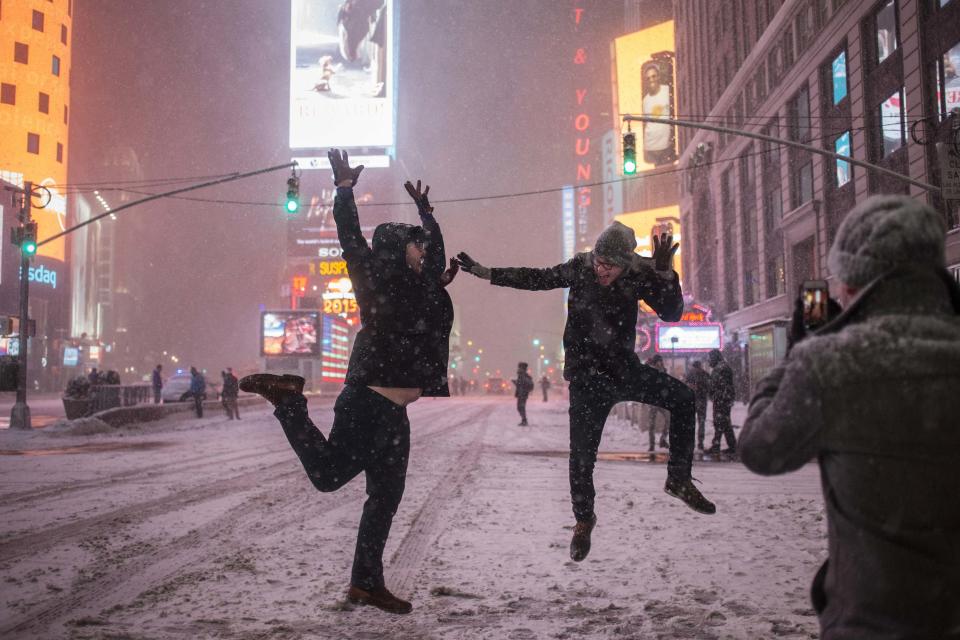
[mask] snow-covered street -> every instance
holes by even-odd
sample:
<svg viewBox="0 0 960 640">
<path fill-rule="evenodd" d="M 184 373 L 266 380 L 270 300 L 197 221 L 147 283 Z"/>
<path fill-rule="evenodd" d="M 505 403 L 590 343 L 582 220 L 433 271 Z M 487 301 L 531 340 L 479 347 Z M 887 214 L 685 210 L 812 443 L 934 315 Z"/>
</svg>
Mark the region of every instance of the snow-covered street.
<svg viewBox="0 0 960 640">
<path fill-rule="evenodd" d="M 603 452 L 645 450 L 646 434 L 612 416 L 608 422 L 596 471 L 598 523 L 590 556 L 579 565 L 568 558 L 572 524 L 567 476 L 567 403 L 562 397 L 545 404 L 536 397 L 528 405 L 531 427 L 519 428 L 512 397 L 425 399 L 410 406 L 413 445 L 406 491 L 385 553 L 387 586 L 415 604 L 412 615 L 398 616 L 347 604 L 344 599 L 364 492 L 362 477 L 331 495 L 314 491 L 267 406 L 246 411 L 239 423 L 214 414 L 200 421 L 182 417 L 126 430 L 80 436 L 50 431 L 0 432 L 0 570 L 0 636 L 7 638 L 504 638 L 722 638 L 817 637 L 817 623 L 808 598 L 809 583 L 827 551 L 817 466 L 779 477 L 762 479 L 735 463 L 695 463 L 694 474 L 703 492 L 717 504 L 717 515 L 700 516 L 663 492 L 666 467 L 658 463 L 604 459 Z M 332 398 L 311 399 L 312 418 L 326 433 L 332 421 Z"/>
</svg>

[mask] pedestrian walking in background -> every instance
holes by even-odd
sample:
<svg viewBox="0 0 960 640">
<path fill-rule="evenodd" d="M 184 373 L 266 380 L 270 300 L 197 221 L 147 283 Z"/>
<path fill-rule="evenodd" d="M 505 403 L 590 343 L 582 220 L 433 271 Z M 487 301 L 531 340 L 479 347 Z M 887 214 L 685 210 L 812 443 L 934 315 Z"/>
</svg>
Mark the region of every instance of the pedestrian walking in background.
<svg viewBox="0 0 960 640">
<path fill-rule="evenodd" d="M 515 386 L 515 396 L 517 400 L 517 408 L 521 421 L 518 426 L 528 426 L 526 411 L 526 404 L 529 396 L 535 386 L 532 378 L 528 373 L 528 363 L 524 362 L 518 362 L 517 378 L 512 381 Z"/>
<path fill-rule="evenodd" d="M 228 367 L 222 374 L 222 378 L 221 401 L 229 419 L 240 419 L 238 408 L 239 381 L 233 373 L 231 368 Z"/>
<path fill-rule="evenodd" d="M 564 378 L 570 382 L 570 457 L 569 468 L 572 505 L 576 523 L 570 549 L 571 559 L 581 561 L 589 554 L 591 534 L 596 523 L 593 472 L 606 418 L 616 402 L 631 401 L 660 406 L 670 411 L 670 453 L 664 490 L 700 513 L 713 514 L 716 508 L 692 483 L 695 410 L 693 392 L 679 380 L 641 363 L 635 352 L 638 301 L 643 300 L 665 321 L 679 321 L 683 310 L 683 299 L 678 275 L 671 265 L 678 246 L 669 234 L 653 235 L 653 257 L 642 257 L 635 253 L 637 245 L 634 230 L 616 221 L 599 235 L 593 251 L 576 254 L 571 260 L 550 268 L 486 268 L 463 252 L 457 256 L 465 270 L 496 285 L 529 290 L 545 290 L 569 287 L 567 319 L 563 339 L 565 354 Z"/>
<path fill-rule="evenodd" d="M 298 376 L 252 375 L 241 380 L 240 389 L 262 395 L 276 407 L 275 414 L 314 487 L 323 492 L 335 491 L 364 471 L 367 497 L 359 525 L 352 572 L 347 597 L 351 602 L 371 605 L 391 613 L 403 614 L 411 612 L 412 604 L 395 596 L 386 588 L 383 572 L 383 554 L 393 520 L 404 493 L 410 443 L 410 428 L 406 406 L 422 396 L 449 396 L 447 371 L 449 337 L 453 323 L 453 304 L 444 288 L 456 274 L 456 265 L 445 271 L 445 245 L 427 196 L 429 188 L 404 184 L 417 206 L 422 226 L 390 222 L 376 226 L 371 249 L 362 233 L 353 188 L 364 166 L 350 168 L 347 153 L 334 149 L 328 153 L 337 190 L 333 210 L 334 221 L 360 311 L 361 325 L 350 357 L 345 384 L 334 406 L 334 424 L 327 438 L 310 421 L 303 391 L 304 379 Z"/>
<path fill-rule="evenodd" d="M 663 448 L 669 448 L 668 436 L 670 416 L 669 412 L 654 405 L 647 405 L 648 417 L 649 452 L 655 451 L 657 428 L 658 422 L 662 422 L 664 427 L 660 431 L 659 446 Z M 665 364 L 661 355 L 655 354 L 645 362 L 647 365 L 666 374 Z"/>
<path fill-rule="evenodd" d="M 736 453 L 736 440 L 731 421 L 731 413 L 736 393 L 734 382 L 733 372 L 718 349 L 713 349 L 708 354 L 708 364 L 711 368 L 710 379 L 710 395 L 713 405 L 714 436 L 709 453 L 714 454 L 720 453 L 721 438 L 725 438 L 728 448 L 723 452 L 731 454 Z"/>
<path fill-rule="evenodd" d="M 96 367 L 93 367 L 88 375 L 88 379 L 91 385 L 96 385 L 101 384 L 100 375 Z"/>
<path fill-rule="evenodd" d="M 543 398 L 543 402 L 548 402 L 548 392 L 552 384 L 545 373 L 540 380 L 540 385 L 542 390 Z"/>
<path fill-rule="evenodd" d="M 162 371 L 162 365 L 158 363 L 152 373 L 151 380 L 154 397 L 154 404 L 160 404 L 162 399 L 162 393 L 163 381 L 161 373 Z"/>
<path fill-rule="evenodd" d="M 945 268 L 945 218 L 929 207 L 907 196 L 873 196 L 856 206 L 840 224 L 828 256 L 829 271 L 836 277 L 843 311 L 812 335 L 807 335 L 799 298 L 790 330 L 792 348 L 756 388 L 740 438 L 740 459 L 753 472 L 768 475 L 790 472 L 813 460 L 818 461 L 827 514 L 828 558 L 814 578 L 811 593 L 823 640 L 854 638 L 960 638 L 960 427 L 960 289 Z"/>
<path fill-rule="evenodd" d="M 696 413 L 697 417 L 697 448 L 702 451 L 704 449 L 705 429 L 705 425 L 710 384 L 710 375 L 703 369 L 702 364 L 699 360 L 694 360 L 691 364 L 691 368 L 686 378 L 686 383 L 694 391 Z"/>
<path fill-rule="evenodd" d="M 206 384 L 205 377 L 195 367 L 191 367 L 190 370 L 191 377 L 189 393 L 193 399 L 196 414 L 198 418 L 203 418 L 203 401 L 206 395 Z"/>
</svg>

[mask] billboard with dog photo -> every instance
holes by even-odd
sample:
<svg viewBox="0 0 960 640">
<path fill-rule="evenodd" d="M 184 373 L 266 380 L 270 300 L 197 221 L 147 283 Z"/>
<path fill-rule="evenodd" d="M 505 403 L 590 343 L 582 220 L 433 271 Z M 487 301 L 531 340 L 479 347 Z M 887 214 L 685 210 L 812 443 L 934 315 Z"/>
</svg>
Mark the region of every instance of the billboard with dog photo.
<svg viewBox="0 0 960 640">
<path fill-rule="evenodd" d="M 392 149 L 395 139 L 394 114 L 394 0 L 292 0 L 290 83 L 290 149 L 359 148 Z"/>
</svg>

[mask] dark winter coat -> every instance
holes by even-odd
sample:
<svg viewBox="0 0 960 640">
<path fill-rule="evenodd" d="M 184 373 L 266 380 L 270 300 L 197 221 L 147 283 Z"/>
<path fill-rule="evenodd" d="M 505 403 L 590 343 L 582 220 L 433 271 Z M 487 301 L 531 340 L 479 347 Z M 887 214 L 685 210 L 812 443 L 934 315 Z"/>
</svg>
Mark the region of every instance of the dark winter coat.
<svg viewBox="0 0 960 640">
<path fill-rule="evenodd" d="M 710 376 L 705 370 L 701 369 L 691 368 L 685 380 L 688 386 L 694 391 L 695 397 L 695 402 L 699 405 L 705 405 L 708 398 L 710 387 Z"/>
<path fill-rule="evenodd" d="M 635 256 L 633 265 L 608 287 L 602 287 L 597 281 L 590 252 L 578 254 L 565 263 L 549 268 L 493 268 L 491 275 L 491 284 L 529 290 L 544 290 L 569 287 L 567 320 L 563 338 L 565 353 L 564 379 L 571 380 L 578 376 L 600 373 L 618 376 L 641 366 L 635 350 L 638 301 L 643 300 L 665 321 L 672 322 L 679 320 L 683 310 L 683 299 L 678 277 L 674 271 L 668 276 L 661 275 L 653 269 L 652 259 Z"/>
<path fill-rule="evenodd" d="M 522 373 L 513 381 L 515 385 L 515 397 L 520 398 L 527 398 L 535 387 L 532 377 L 526 373 Z"/>
<path fill-rule="evenodd" d="M 160 371 L 154 369 L 152 373 L 152 387 L 155 389 L 161 389 L 163 385 L 162 379 Z"/>
<path fill-rule="evenodd" d="M 824 639 L 960 638 L 960 390 L 960 290 L 946 273 L 898 272 L 870 284 L 837 319 L 801 343 L 759 384 L 737 447 L 745 466 L 760 474 L 777 474 L 791 471 L 816 458 L 819 462 L 827 515 L 829 558 L 814 580 L 813 595 Z"/>
<path fill-rule="evenodd" d="M 725 361 L 721 361 L 714 367 L 712 367 L 709 379 L 709 388 L 710 396 L 715 405 L 730 406 L 733 404 L 736 396 L 733 372 L 729 365 Z"/>
<path fill-rule="evenodd" d="M 201 395 L 205 393 L 206 387 L 206 382 L 203 374 L 198 372 L 191 375 L 190 388 L 190 393 L 194 395 Z"/>
<path fill-rule="evenodd" d="M 453 322 L 453 303 L 440 282 L 446 263 L 443 239 L 438 225 L 431 214 L 422 214 L 423 227 L 400 223 L 385 223 L 376 227 L 371 248 L 362 234 L 352 188 L 338 188 L 334 206 L 334 216 L 341 245 L 360 311 L 362 327 L 357 335 L 349 362 L 346 383 L 356 385 L 422 389 L 425 396 L 448 396 L 447 375 L 449 337 Z M 406 244 L 417 236 L 428 241 L 422 274 L 417 274 L 405 262 Z"/>
<path fill-rule="evenodd" d="M 221 391 L 221 396 L 227 398 L 234 398 L 238 397 L 239 391 L 239 386 L 237 377 L 229 373 L 223 377 L 223 385 Z"/>
</svg>

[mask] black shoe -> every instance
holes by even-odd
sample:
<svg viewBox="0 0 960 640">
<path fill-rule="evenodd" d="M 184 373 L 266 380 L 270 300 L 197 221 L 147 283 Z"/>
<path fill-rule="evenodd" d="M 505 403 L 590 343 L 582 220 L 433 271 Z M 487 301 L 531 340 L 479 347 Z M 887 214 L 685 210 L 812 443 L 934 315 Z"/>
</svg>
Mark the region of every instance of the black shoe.
<svg viewBox="0 0 960 640">
<path fill-rule="evenodd" d="M 260 395 L 276 406 L 285 398 L 289 396 L 302 394 L 305 381 L 303 377 L 292 375 L 278 375 L 261 373 L 243 377 L 239 382 L 239 388 L 243 391 Z"/>
<path fill-rule="evenodd" d="M 736 447 L 728 447 L 730 448 L 723 449 L 722 452 L 724 454 L 734 456 L 732 455 L 736 455 Z"/>
<path fill-rule="evenodd" d="M 351 585 L 346 593 L 348 601 L 355 604 L 363 604 L 373 606 L 389 613 L 402 614 L 409 614 L 412 610 L 412 606 L 410 602 L 401 599 L 395 596 L 385 587 L 381 587 L 367 590 Z"/>
<path fill-rule="evenodd" d="M 595 513 L 590 521 L 577 521 L 570 545 L 570 558 L 578 563 L 586 558 L 591 548 L 591 534 L 597 522 Z"/>
<path fill-rule="evenodd" d="M 709 455 L 720 455 L 721 451 L 719 445 L 714 445 L 704 451 L 704 454 Z"/>
<path fill-rule="evenodd" d="M 528 423 L 526 421 L 522 421 L 517 425 L 520 426 L 528 426 Z"/>
<path fill-rule="evenodd" d="M 707 514 L 713 514 L 717 511 L 715 505 L 703 496 L 701 492 L 694 486 L 692 479 L 680 480 L 672 480 L 668 478 L 664 488 L 666 493 L 683 501 L 692 509 L 700 513 Z"/>
</svg>

